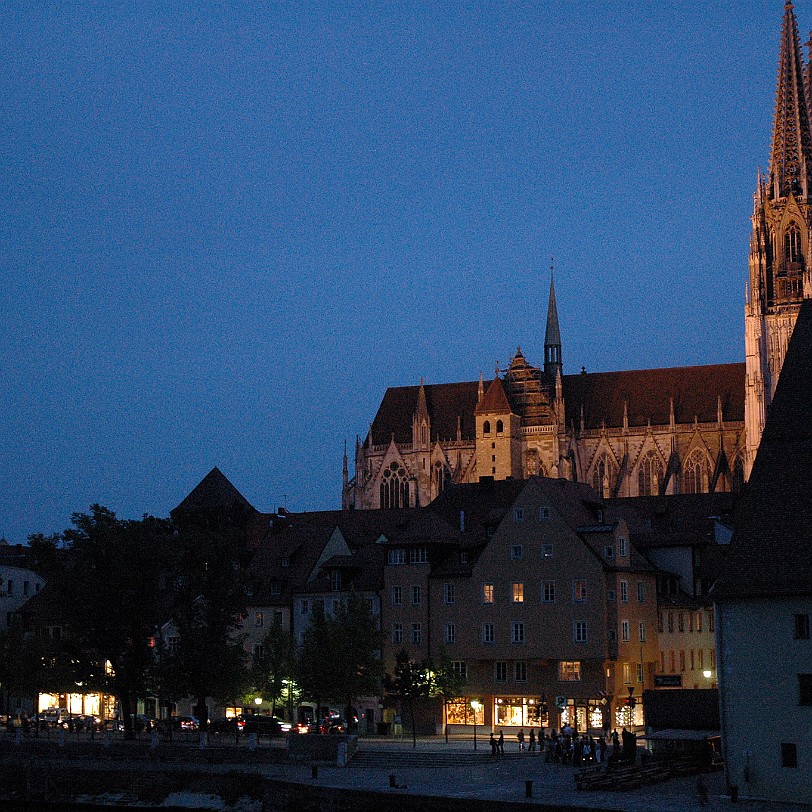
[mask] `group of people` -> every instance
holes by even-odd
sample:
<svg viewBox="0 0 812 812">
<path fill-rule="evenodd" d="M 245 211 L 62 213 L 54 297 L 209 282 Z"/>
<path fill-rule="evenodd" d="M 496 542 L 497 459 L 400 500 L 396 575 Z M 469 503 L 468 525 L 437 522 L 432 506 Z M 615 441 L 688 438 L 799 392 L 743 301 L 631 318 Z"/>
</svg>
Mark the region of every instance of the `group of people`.
<svg viewBox="0 0 812 812">
<path fill-rule="evenodd" d="M 530 729 L 529 736 L 525 735 L 524 729 L 520 728 L 516 735 L 520 751 L 536 752 L 538 744 L 538 751 L 544 755 L 546 762 L 579 767 L 591 764 L 599 764 L 614 759 L 622 759 L 630 764 L 636 761 L 636 735 L 624 727 L 619 735 L 615 729 L 610 736 L 611 747 L 606 735 L 600 735 L 596 738 L 591 735 L 581 735 L 567 722 L 558 733 L 554 727 L 548 735 L 543 727 L 537 734 L 535 728 Z M 501 729 L 497 738 L 492 731 L 490 737 L 491 753 L 495 756 L 504 754 L 504 733 Z"/>
</svg>

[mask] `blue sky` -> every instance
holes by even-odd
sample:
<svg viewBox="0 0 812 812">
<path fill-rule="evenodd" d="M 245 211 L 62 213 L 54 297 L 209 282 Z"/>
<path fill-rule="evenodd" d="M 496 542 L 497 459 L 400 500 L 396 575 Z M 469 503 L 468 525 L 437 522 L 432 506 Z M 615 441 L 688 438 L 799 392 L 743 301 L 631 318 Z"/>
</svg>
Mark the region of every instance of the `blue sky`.
<svg viewBox="0 0 812 812">
<path fill-rule="evenodd" d="M 550 259 L 554 255 L 565 373 L 743 361 L 743 296 L 756 169 L 767 164 L 783 2 L 524 2 L 46 3 L 0 2 L 0 276 L 4 302 L 0 352 L 0 533 L 13 542 L 66 528 L 71 514 L 99 501 L 125 517 L 166 514 L 216 464 L 257 508 L 324 509 L 340 506 L 342 443 L 364 433 L 387 386 L 475 379 L 508 362 L 518 343 L 536 365 L 542 357 Z M 812 23 L 811 0 L 796 5 L 802 32 Z"/>
</svg>

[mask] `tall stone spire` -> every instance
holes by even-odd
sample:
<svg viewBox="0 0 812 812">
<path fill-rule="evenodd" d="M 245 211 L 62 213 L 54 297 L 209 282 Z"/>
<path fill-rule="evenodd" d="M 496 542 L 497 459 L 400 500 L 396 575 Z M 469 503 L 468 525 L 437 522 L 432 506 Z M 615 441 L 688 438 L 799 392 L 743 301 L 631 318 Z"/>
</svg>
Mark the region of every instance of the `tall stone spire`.
<svg viewBox="0 0 812 812">
<path fill-rule="evenodd" d="M 769 194 L 772 199 L 788 197 L 791 192 L 796 196 L 807 197 L 812 184 L 810 177 L 812 166 L 812 142 L 805 84 L 805 72 L 796 18 L 791 0 L 787 0 L 784 10 L 779 57 L 778 79 L 769 172 Z"/>
<path fill-rule="evenodd" d="M 550 293 L 549 294 L 544 353 L 545 355 L 544 368 L 547 375 L 553 376 L 561 370 L 562 363 L 561 356 L 561 342 L 554 285 L 553 268 L 551 263 Z"/>
</svg>

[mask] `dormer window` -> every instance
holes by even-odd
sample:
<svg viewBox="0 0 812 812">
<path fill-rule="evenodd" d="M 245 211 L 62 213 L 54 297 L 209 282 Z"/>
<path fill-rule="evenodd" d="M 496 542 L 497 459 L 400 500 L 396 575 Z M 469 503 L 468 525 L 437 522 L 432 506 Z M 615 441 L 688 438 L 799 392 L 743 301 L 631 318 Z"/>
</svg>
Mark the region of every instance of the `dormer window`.
<svg viewBox="0 0 812 812">
<path fill-rule="evenodd" d="M 340 570 L 335 570 L 330 573 L 330 583 L 331 591 L 337 591 L 341 590 L 342 586 L 342 575 Z"/>
<path fill-rule="evenodd" d="M 622 537 L 617 539 L 618 547 L 618 556 L 625 558 L 627 554 L 627 539 Z"/>
</svg>

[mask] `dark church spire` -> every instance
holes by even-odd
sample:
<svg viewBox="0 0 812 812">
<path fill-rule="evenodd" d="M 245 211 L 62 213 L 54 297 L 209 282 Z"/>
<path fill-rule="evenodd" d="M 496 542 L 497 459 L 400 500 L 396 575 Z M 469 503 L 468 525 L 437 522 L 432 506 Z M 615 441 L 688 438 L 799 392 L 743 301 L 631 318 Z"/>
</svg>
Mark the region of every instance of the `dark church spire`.
<svg viewBox="0 0 812 812">
<path fill-rule="evenodd" d="M 560 372 L 562 363 L 561 356 L 561 342 L 555 294 L 553 272 L 553 267 L 551 263 L 551 276 L 547 318 L 544 355 L 545 355 L 544 368 L 547 375 L 554 376 L 556 372 Z"/>
<path fill-rule="evenodd" d="M 784 198 L 793 193 L 797 196 L 807 197 L 810 189 L 810 171 L 812 167 L 812 142 L 805 84 L 805 73 L 796 18 L 791 0 L 787 0 L 784 10 L 781 38 L 775 113 L 769 171 L 769 193 L 772 199 Z"/>
</svg>

